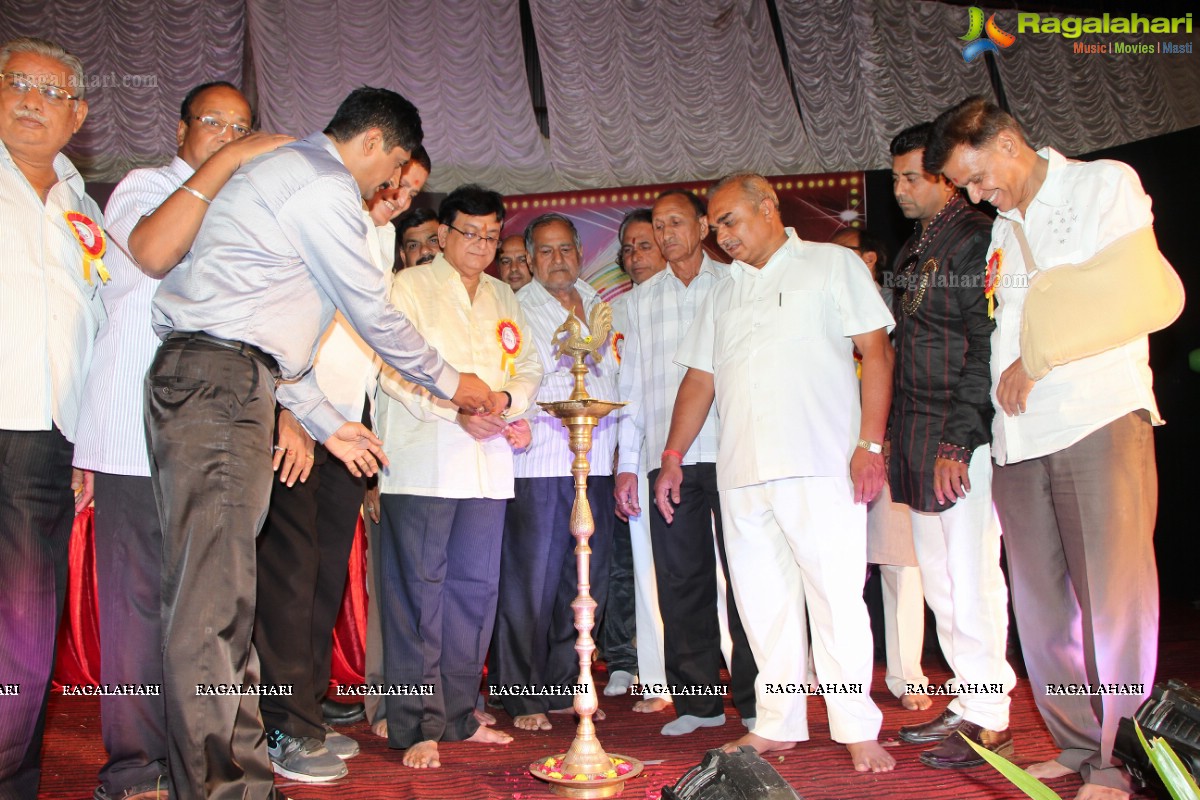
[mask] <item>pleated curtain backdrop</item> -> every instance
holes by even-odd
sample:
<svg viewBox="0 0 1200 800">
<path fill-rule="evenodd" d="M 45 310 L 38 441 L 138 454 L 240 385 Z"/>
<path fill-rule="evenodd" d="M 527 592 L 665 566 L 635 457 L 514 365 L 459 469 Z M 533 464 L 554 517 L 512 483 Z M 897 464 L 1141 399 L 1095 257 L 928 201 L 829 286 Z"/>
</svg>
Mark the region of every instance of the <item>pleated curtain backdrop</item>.
<svg viewBox="0 0 1200 800">
<path fill-rule="evenodd" d="M 767 0 L 529 0 L 552 134 L 549 142 L 539 133 L 532 107 L 523 52 L 518 0 L 444 0 L 436 3 L 365 0 L 179 0 L 170 4 L 81 0 L 6 0 L 0 36 L 37 35 L 58 41 L 81 57 L 91 79 L 89 119 L 68 150 L 89 180 L 118 181 L 131 167 L 165 163 L 173 151 L 179 100 L 193 84 L 221 78 L 240 85 L 245 58 L 253 65 L 251 90 L 264 128 L 300 136 L 322 128 L 346 92 L 363 84 L 393 87 L 420 107 L 434 167 L 429 189 L 442 192 L 469 180 L 511 193 L 709 179 L 736 168 L 785 173 L 886 168 L 890 136 L 973 93 L 992 92 L 983 59 L 968 65 L 957 52 L 967 25 L 966 7 L 908 0 L 775 0 L 791 75 L 787 73 L 773 33 Z M 1051 144 L 1068 153 L 1082 153 L 1200 125 L 1200 73 L 1190 56 L 1096 57 L 1076 55 L 1062 36 L 1025 34 L 995 58 L 1010 104 L 1036 144 Z M 1001 8 L 999 20 L 1015 28 L 1014 10 Z"/>
</svg>

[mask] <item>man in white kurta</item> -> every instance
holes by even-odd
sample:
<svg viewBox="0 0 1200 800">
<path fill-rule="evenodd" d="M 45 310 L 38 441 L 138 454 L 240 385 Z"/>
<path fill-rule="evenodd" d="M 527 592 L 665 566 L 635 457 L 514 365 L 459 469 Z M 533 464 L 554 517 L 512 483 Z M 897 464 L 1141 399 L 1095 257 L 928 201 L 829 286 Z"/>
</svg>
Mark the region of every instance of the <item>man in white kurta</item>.
<svg viewBox="0 0 1200 800">
<path fill-rule="evenodd" d="M 413 768 L 440 767 L 439 742 L 468 741 L 503 745 L 511 736 L 482 726 L 473 714 L 495 615 L 505 509 L 513 493 L 513 448 L 528 444 L 528 422 L 509 423 L 499 414 L 467 415 L 452 404 L 393 374 L 384 374 L 377 418 L 391 464 L 381 474 L 380 605 L 382 609 L 385 675 L 389 685 L 434 687 L 431 694 L 388 696 L 386 706 L 388 745 L 407 750 L 402 763 Z M 448 360 L 476 373 L 493 389 L 506 395 L 506 414 L 521 415 L 536 398 L 543 369 L 522 310 L 509 286 L 483 272 L 493 260 L 505 211 L 499 194 L 469 184 L 450 193 L 439 208 L 441 252 L 429 264 L 403 269 L 394 279 L 391 301 Z"/>
<path fill-rule="evenodd" d="M 727 554 L 736 599 L 759 672 L 756 684 L 757 721 L 753 731 L 728 746 L 750 745 L 761 753 L 787 749 L 808 738 L 806 694 L 821 693 L 827 704 L 832 739 L 847 744 L 857 771 L 889 771 L 896 762 L 876 742 L 882 716 L 870 697 L 873 648 L 861 587 L 865 569 L 866 503 L 878 493 L 883 481 L 882 441 L 890 397 L 892 354 L 886 335 L 893 321 L 865 266 L 843 247 L 804 242 L 783 226 L 774 189 L 762 176 L 743 174 L 721 180 L 710 193 L 709 221 L 716 226 L 718 244 L 734 259 L 728 276 L 710 291 L 675 359 L 688 370 L 679 388 L 655 493 L 659 512 L 670 522 L 684 476 L 677 453 L 687 452 L 715 398 L 721 420 L 717 472 Z M 821 685 L 806 685 L 806 606 L 813 631 L 812 651 Z M 862 355 L 862 411 L 853 355 L 856 347 Z"/>
<path fill-rule="evenodd" d="M 105 315 L 98 292 L 101 279 L 93 265 L 88 271 L 80 226 L 103 224 L 98 206 L 86 193 L 82 177 L 61 150 L 85 121 L 89 107 L 82 96 L 84 74 L 79 60 L 50 42 L 18 38 L 0 48 L 0 225 L 5 243 L 0 258 L 0 417 L 0 597 L 0 684 L 20 685 L 20 694 L 3 697 L 0 713 L 0 797 L 33 800 L 39 791 L 41 738 L 55 657 L 56 632 L 66 593 L 68 545 L 73 521 L 71 458 L 77 430 L 88 424 L 81 404 L 83 383 L 93 354 L 93 338 Z M 91 498 L 83 497 L 76 508 L 85 507 Z"/>
</svg>

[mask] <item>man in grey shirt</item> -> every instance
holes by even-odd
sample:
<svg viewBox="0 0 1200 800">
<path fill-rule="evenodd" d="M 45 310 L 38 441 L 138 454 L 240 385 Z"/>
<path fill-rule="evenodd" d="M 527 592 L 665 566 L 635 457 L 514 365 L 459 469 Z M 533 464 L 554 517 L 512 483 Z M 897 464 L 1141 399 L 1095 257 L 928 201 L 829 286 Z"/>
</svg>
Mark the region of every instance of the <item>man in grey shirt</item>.
<svg viewBox="0 0 1200 800">
<path fill-rule="evenodd" d="M 419 114 L 409 101 L 386 89 L 361 88 L 348 95 L 325 130 L 256 159 L 233 176 L 213 202 L 195 242 L 192 261 L 170 272 L 155 297 L 152 321 L 164 341 L 146 377 L 145 410 L 152 474 L 163 532 L 164 678 L 169 772 L 174 795 L 181 798 L 217 796 L 263 800 L 276 796 L 258 704 L 259 660 L 251 642 L 256 586 L 255 538 L 267 513 L 272 477 L 272 446 L 276 395 L 314 437 L 355 474 L 373 474 L 384 459 L 379 440 L 362 423 L 345 421 L 320 391 L 311 370 L 317 340 L 338 309 L 382 359 L 410 380 L 472 412 L 487 412 L 507 402 L 473 374 L 460 374 L 429 347 L 407 318 L 386 303 L 385 276 L 370 262 L 363 198 L 389 180 L 423 138 Z M 261 691 L 288 691 L 288 687 L 264 686 Z"/>
</svg>

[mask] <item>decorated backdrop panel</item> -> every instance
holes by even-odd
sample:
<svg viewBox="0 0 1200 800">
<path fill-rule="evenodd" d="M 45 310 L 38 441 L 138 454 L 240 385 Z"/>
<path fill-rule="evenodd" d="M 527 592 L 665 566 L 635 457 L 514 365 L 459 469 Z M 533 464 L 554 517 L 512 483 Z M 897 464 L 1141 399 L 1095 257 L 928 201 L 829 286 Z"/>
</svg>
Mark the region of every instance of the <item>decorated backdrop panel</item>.
<svg viewBox="0 0 1200 800">
<path fill-rule="evenodd" d="M 665 189 L 680 188 L 694 191 L 705 199 L 710 182 L 692 182 L 619 188 L 506 196 L 505 201 L 507 213 L 504 235 L 520 234 L 536 216 L 556 211 L 571 218 L 580 234 L 583 250 L 582 277 L 594 286 L 607 301 L 630 289 L 630 280 L 616 265 L 618 227 L 623 216 L 632 209 L 651 206 L 655 197 Z M 839 229 L 847 226 L 866 227 L 865 175 L 859 171 L 824 174 L 769 176 L 780 198 L 784 224 L 794 227 L 803 239 L 826 242 Z M 705 241 L 706 249 L 719 261 L 728 261 L 711 234 Z"/>
</svg>

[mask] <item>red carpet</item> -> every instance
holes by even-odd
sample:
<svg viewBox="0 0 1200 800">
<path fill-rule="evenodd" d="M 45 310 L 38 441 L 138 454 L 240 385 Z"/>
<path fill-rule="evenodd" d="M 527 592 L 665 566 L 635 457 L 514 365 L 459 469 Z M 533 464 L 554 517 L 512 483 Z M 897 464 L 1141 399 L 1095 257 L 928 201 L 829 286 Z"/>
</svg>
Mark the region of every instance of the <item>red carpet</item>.
<svg viewBox="0 0 1200 800">
<path fill-rule="evenodd" d="M 554 797 L 543 783 L 529 776 L 524 767 L 536 758 L 565 751 L 573 735 L 573 724 L 556 718 L 554 731 L 533 733 L 514 730 L 507 715 L 497 710 L 498 727 L 515 735 L 514 743 L 504 746 L 453 744 L 442 746 L 442 768 L 420 771 L 403 768 L 399 751 L 391 751 L 361 723 L 341 730 L 359 740 L 363 752 L 349 762 L 350 775 L 338 782 L 321 786 L 280 782 L 293 800 L 381 800 L 388 798 L 423 800 L 535 800 Z M 844 748 L 830 741 L 824 704 L 815 698 L 808 702 L 812 740 L 768 761 L 808 800 L 844 800 L 904 797 L 937 800 L 1023 797 L 999 775 L 987 767 L 959 772 L 930 770 L 916 762 L 921 746 L 896 743 L 891 750 L 899 762 L 895 772 L 879 775 L 854 773 Z M 630 698 L 600 698 L 608 718 L 596 726 L 606 750 L 650 761 L 642 775 L 627 784 L 623 797 L 638 800 L 657 800 L 664 784 L 670 785 L 699 761 L 705 750 L 735 738 L 745 731 L 730 708 L 726 726 L 672 739 L 657 733 L 671 712 L 649 715 L 633 713 Z M 100 738 L 97 699 L 55 696 L 51 700 L 46 734 L 41 798 L 48 800 L 82 800 L 90 796 L 105 756 Z M 1200 612 L 1178 605 L 1164 611 L 1158 676 L 1175 677 L 1200 686 Z M 1035 708 L 1027 681 L 1021 680 L 1013 694 L 1012 725 L 1016 743 L 1016 762 L 1022 766 L 1057 754 Z M 900 725 L 924 721 L 932 712 L 907 712 L 883 688 L 881 667 L 876 668 L 873 696 L 884 712 L 883 740 L 891 738 Z M 1074 776 L 1052 781 L 1050 786 L 1066 798 L 1073 797 L 1080 781 Z M 939 682 L 949 677 L 942 669 L 928 669 L 931 680 Z M 935 701 L 934 712 L 944 704 Z"/>
</svg>

